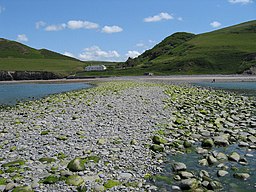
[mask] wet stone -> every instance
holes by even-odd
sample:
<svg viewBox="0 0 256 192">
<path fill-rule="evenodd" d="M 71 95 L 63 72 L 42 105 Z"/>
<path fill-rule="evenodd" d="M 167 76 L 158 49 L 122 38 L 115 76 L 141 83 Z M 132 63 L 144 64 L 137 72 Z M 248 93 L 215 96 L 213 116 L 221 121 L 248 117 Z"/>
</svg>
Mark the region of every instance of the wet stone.
<svg viewBox="0 0 256 192">
<path fill-rule="evenodd" d="M 187 168 L 185 164 L 181 162 L 175 162 L 172 166 L 174 172 L 183 171 L 185 171 Z"/>
</svg>

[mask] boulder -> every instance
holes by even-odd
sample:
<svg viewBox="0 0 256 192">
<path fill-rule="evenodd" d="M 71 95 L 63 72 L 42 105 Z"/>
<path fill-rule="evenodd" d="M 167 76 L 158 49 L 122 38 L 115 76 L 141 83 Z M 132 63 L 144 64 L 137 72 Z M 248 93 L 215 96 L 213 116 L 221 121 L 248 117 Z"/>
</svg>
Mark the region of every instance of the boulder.
<svg viewBox="0 0 256 192">
<path fill-rule="evenodd" d="M 71 161 L 70 162 L 67 167 L 70 171 L 76 172 L 79 171 L 83 171 L 85 170 L 85 166 L 84 159 L 80 158 L 76 158 Z"/>
<path fill-rule="evenodd" d="M 175 162 L 172 166 L 173 171 L 176 172 L 181 171 L 185 171 L 187 168 L 185 164 L 181 162 Z"/>
</svg>

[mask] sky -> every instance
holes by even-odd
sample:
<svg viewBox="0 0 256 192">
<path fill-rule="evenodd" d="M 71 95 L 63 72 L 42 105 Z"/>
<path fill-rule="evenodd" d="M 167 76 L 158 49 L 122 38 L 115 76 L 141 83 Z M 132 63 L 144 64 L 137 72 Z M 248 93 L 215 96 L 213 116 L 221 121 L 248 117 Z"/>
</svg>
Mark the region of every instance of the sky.
<svg viewBox="0 0 256 192">
<path fill-rule="evenodd" d="M 135 57 L 154 46 L 168 36 L 176 32 L 190 32 L 196 34 L 204 33 L 248 21 L 256 19 L 256 0 L 0 0 L 0 37 L 19 42 L 37 49 L 45 48 L 53 51 L 87 61 L 93 60 L 116 61 L 125 61 L 129 57 Z"/>
</svg>

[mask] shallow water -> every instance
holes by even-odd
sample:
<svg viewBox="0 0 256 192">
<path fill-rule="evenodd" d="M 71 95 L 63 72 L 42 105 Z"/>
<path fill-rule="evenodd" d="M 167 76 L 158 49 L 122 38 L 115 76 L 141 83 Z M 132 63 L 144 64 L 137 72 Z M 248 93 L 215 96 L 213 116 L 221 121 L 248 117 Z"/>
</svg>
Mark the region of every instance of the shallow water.
<svg viewBox="0 0 256 192">
<path fill-rule="evenodd" d="M 256 96 L 256 82 L 213 82 L 215 83 L 207 82 L 201 82 L 197 83 L 192 84 L 194 85 L 204 87 L 210 87 L 216 89 L 221 89 L 238 93 L 245 96 Z"/>
<path fill-rule="evenodd" d="M 174 174 L 172 171 L 172 164 L 175 162 L 181 162 L 185 163 L 187 167 L 187 171 L 192 172 L 195 176 L 199 175 L 200 170 L 205 170 L 209 173 L 211 178 L 222 183 L 223 187 L 222 191 L 235 192 L 233 191 L 246 192 L 250 192 L 255 191 L 256 183 L 256 163 L 255 158 L 256 154 L 256 150 L 251 150 L 251 151 L 246 148 L 242 148 L 235 145 L 231 145 L 227 147 L 219 147 L 214 149 L 215 151 L 222 152 L 226 154 L 229 154 L 235 151 L 240 154 L 241 157 L 245 157 L 248 161 L 248 165 L 242 165 L 236 162 L 228 161 L 229 160 L 221 162 L 222 163 L 229 167 L 227 171 L 230 173 L 223 177 L 218 177 L 217 172 L 221 168 L 216 168 L 217 164 L 210 166 L 205 166 L 199 165 L 198 161 L 203 159 L 203 155 L 197 153 L 193 151 L 194 152 L 183 154 L 173 155 L 169 155 L 165 164 L 163 168 L 164 172 L 160 175 L 166 176 L 170 179 L 168 184 L 165 180 L 156 180 L 154 184 L 159 187 L 163 191 L 172 191 L 171 186 L 174 185 L 179 185 L 179 182 L 173 179 Z M 236 171 L 238 173 L 244 172 L 250 174 L 250 178 L 246 181 L 234 178 L 233 175 Z M 252 157 L 246 156 L 246 154 L 254 155 Z M 232 167 L 237 169 L 233 171 Z"/>
<path fill-rule="evenodd" d="M 92 85 L 84 83 L 49 83 L 45 84 L 33 83 L 20 83 L 16 84 L 0 84 L 0 105 L 15 105 L 17 102 L 22 101 L 38 99 L 47 96 L 47 95 L 70 91 L 92 87 Z"/>
</svg>

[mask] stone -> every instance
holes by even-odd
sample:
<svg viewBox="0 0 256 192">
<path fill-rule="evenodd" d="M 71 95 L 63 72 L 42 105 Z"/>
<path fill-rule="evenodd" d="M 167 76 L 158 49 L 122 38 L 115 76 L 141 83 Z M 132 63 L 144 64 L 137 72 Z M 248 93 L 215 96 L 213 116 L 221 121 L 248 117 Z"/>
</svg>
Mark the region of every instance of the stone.
<svg viewBox="0 0 256 192">
<path fill-rule="evenodd" d="M 154 144 L 158 144 L 158 145 L 167 143 L 167 141 L 158 135 L 155 135 L 155 137 L 154 135 L 152 139 Z"/>
<path fill-rule="evenodd" d="M 212 139 L 208 138 L 208 139 L 203 140 L 201 146 L 202 144 L 202 147 L 208 148 L 212 148 L 214 145 L 214 143 Z"/>
<path fill-rule="evenodd" d="M 228 160 L 228 157 L 226 156 L 227 155 L 221 152 L 219 152 L 216 157 L 217 160 L 222 161 Z"/>
<path fill-rule="evenodd" d="M 223 177 L 228 174 L 230 174 L 226 171 L 224 170 L 220 170 L 217 172 L 217 176 L 219 177 Z"/>
<path fill-rule="evenodd" d="M 160 145 L 154 144 L 152 145 L 151 145 L 150 149 L 155 152 L 164 152 L 164 147 Z"/>
<path fill-rule="evenodd" d="M 250 145 L 248 143 L 241 141 L 240 141 L 238 145 L 240 147 L 248 147 Z"/>
<path fill-rule="evenodd" d="M 16 184 L 14 183 L 8 183 L 5 187 L 5 191 L 9 191 L 16 187 Z"/>
<path fill-rule="evenodd" d="M 209 173 L 205 170 L 201 170 L 199 173 L 199 175 L 201 178 L 206 177 L 210 177 Z"/>
<path fill-rule="evenodd" d="M 203 166 L 208 166 L 209 164 L 207 160 L 208 159 L 201 159 L 203 160 L 199 160 L 199 164 Z"/>
<path fill-rule="evenodd" d="M 12 191 L 13 192 L 33 192 L 32 188 L 29 186 L 17 186 L 19 187 L 15 187 Z"/>
<path fill-rule="evenodd" d="M 251 176 L 247 173 L 235 173 L 233 174 L 234 178 L 243 179 L 241 180 L 246 180 Z"/>
<path fill-rule="evenodd" d="M 75 186 L 79 186 L 83 184 L 84 182 L 83 178 L 81 176 L 77 175 L 73 175 L 69 176 L 66 180 L 66 184 Z"/>
<path fill-rule="evenodd" d="M 132 174 L 130 173 L 120 173 L 119 175 L 120 179 L 127 180 L 131 178 L 132 178 Z"/>
<path fill-rule="evenodd" d="M 207 160 L 210 166 L 211 165 L 212 165 L 218 162 L 218 161 L 213 155 L 209 155 L 207 159 Z"/>
<path fill-rule="evenodd" d="M 207 154 L 208 152 L 208 150 L 200 147 L 199 146 L 196 150 L 197 153 L 200 154 Z"/>
<path fill-rule="evenodd" d="M 181 171 L 185 171 L 187 168 L 185 164 L 181 162 L 175 162 L 172 166 L 173 171 L 176 172 Z"/>
<path fill-rule="evenodd" d="M 220 146 L 224 146 L 224 147 L 229 145 L 229 140 L 228 142 L 229 135 L 219 135 L 221 136 L 217 136 L 213 138 L 214 142 L 215 145 Z"/>
<path fill-rule="evenodd" d="M 97 144 L 100 145 L 104 145 L 106 142 L 106 140 L 102 138 L 101 138 L 97 140 Z"/>
<path fill-rule="evenodd" d="M 105 182 L 104 185 L 105 188 L 108 189 L 112 188 L 121 184 L 120 181 L 116 180 L 109 180 Z"/>
<path fill-rule="evenodd" d="M 215 191 L 220 189 L 223 188 L 221 183 L 217 181 L 211 181 L 208 186 L 208 189 L 213 190 Z"/>
<path fill-rule="evenodd" d="M 99 184 L 95 184 L 93 187 L 93 191 L 98 192 L 104 192 L 105 190 L 104 186 Z"/>
<path fill-rule="evenodd" d="M 195 176 L 191 173 L 186 171 L 183 171 L 179 172 L 179 174 L 180 175 L 182 179 L 186 179 L 194 177 Z"/>
<path fill-rule="evenodd" d="M 188 141 L 184 141 L 183 146 L 186 148 L 190 148 L 192 146 L 191 142 Z"/>
<path fill-rule="evenodd" d="M 194 178 L 189 178 L 191 179 L 186 179 L 181 181 L 180 188 L 183 190 L 193 190 L 197 188 L 199 184 L 199 182 Z"/>
<path fill-rule="evenodd" d="M 236 152 L 232 152 L 228 157 L 229 160 L 232 161 L 238 162 L 240 159 L 240 155 Z"/>
<path fill-rule="evenodd" d="M 84 171 L 86 167 L 85 168 L 85 164 L 82 158 L 78 158 L 78 157 L 69 162 L 69 163 L 67 167 L 69 170 L 75 172 L 80 171 Z"/>
</svg>

